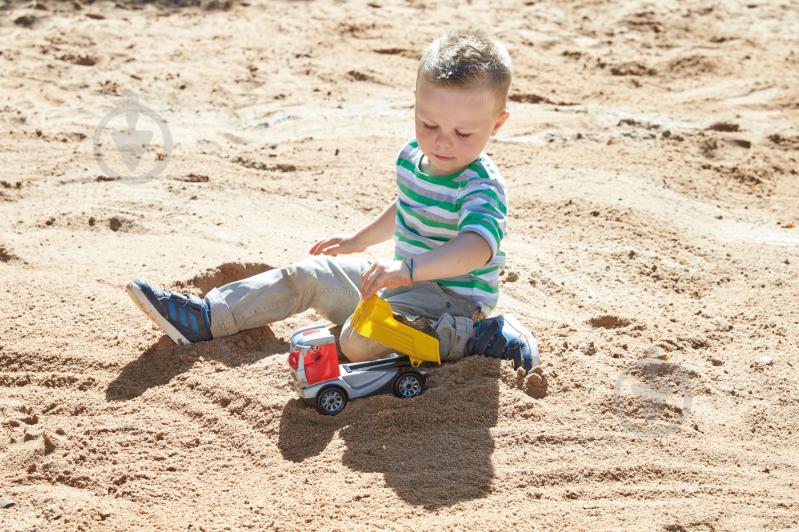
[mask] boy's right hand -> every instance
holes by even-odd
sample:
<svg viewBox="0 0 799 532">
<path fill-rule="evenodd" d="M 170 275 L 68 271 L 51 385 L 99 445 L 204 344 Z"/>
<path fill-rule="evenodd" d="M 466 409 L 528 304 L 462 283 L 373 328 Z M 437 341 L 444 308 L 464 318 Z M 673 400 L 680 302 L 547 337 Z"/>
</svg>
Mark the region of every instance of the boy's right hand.
<svg viewBox="0 0 799 532">
<path fill-rule="evenodd" d="M 346 234 L 342 235 L 338 235 L 319 241 L 313 245 L 309 252 L 312 255 L 325 255 L 336 256 L 340 254 L 347 254 L 365 251 L 366 247 L 358 240 L 354 234 Z"/>
</svg>

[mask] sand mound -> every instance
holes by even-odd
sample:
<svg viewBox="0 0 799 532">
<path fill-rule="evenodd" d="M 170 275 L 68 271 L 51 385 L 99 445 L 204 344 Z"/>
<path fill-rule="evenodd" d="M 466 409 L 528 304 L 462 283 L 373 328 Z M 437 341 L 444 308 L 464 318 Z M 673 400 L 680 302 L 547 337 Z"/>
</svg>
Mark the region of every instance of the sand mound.
<svg viewBox="0 0 799 532">
<path fill-rule="evenodd" d="M 186 281 L 177 281 L 174 287 L 194 292 L 198 292 L 199 297 L 204 297 L 212 288 L 217 287 L 255 275 L 274 268 L 265 264 L 257 263 L 226 263 L 214 268 L 209 268 L 204 272 Z"/>
</svg>

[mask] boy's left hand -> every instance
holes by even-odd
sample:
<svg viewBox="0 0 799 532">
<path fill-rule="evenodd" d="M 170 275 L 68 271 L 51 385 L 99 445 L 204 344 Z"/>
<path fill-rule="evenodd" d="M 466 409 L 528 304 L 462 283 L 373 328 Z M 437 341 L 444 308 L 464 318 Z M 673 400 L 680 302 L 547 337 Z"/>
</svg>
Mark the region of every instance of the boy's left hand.
<svg viewBox="0 0 799 532">
<path fill-rule="evenodd" d="M 379 290 L 383 288 L 390 288 L 411 285 L 410 272 L 403 261 L 395 260 L 389 260 L 383 259 L 372 263 L 361 275 L 359 288 L 363 299 L 367 300 Z"/>
</svg>

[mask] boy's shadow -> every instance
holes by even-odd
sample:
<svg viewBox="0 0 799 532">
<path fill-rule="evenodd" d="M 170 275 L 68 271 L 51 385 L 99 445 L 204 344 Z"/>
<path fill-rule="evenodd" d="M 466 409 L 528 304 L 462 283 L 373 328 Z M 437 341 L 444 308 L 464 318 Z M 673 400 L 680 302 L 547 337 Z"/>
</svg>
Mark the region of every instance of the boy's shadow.
<svg viewBox="0 0 799 532">
<path fill-rule="evenodd" d="M 110 383 L 106 390 L 106 399 L 110 401 L 121 401 L 136 398 L 149 389 L 169 383 L 174 377 L 189 370 L 200 357 L 216 360 L 230 367 L 253 363 L 268 356 L 288 352 L 288 344 L 277 338 L 269 326 L 244 331 L 234 336 L 183 346 L 175 345 L 166 335 L 154 343 L 135 360 L 126 365 L 114 381 Z"/>
<path fill-rule="evenodd" d="M 278 445 L 285 459 L 298 462 L 322 453 L 338 431 L 346 446 L 342 459 L 344 464 L 357 471 L 381 473 L 386 484 L 407 502 L 430 509 L 450 506 L 459 502 L 485 497 L 490 489 L 494 473 L 491 459 L 495 445 L 489 430 L 497 423 L 500 370 L 499 361 L 480 357 L 471 357 L 432 370 L 424 394 L 412 399 L 399 399 L 390 394 L 360 399 L 350 402 L 342 413 L 334 417 L 323 416 L 297 398 L 285 404 L 281 420 Z M 353 496 L 364 494 L 354 491 Z"/>
</svg>

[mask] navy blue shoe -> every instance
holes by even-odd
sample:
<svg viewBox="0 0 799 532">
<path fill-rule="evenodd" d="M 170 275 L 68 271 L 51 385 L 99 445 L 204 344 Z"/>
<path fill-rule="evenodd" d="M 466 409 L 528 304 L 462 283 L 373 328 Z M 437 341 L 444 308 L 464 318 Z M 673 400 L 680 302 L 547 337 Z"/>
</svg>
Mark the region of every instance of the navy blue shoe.
<svg viewBox="0 0 799 532">
<path fill-rule="evenodd" d="M 540 358 L 538 344 L 531 332 L 521 325 L 513 315 L 506 314 L 482 320 L 475 323 L 476 329 L 474 335 L 467 340 L 466 355 L 482 355 L 500 359 L 513 360 L 515 369 L 521 366 L 528 371 L 540 364 Z"/>
<path fill-rule="evenodd" d="M 210 316 L 208 304 L 196 296 L 188 294 L 183 294 L 164 291 L 152 286 L 147 281 L 136 278 L 127 285 L 127 292 L 136 305 L 154 322 L 177 344 L 187 344 L 212 339 L 210 327 Z"/>
</svg>

